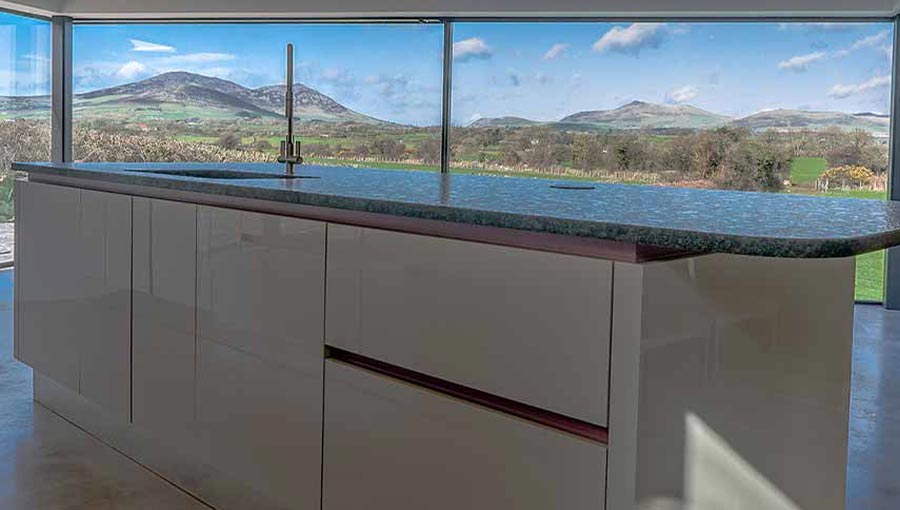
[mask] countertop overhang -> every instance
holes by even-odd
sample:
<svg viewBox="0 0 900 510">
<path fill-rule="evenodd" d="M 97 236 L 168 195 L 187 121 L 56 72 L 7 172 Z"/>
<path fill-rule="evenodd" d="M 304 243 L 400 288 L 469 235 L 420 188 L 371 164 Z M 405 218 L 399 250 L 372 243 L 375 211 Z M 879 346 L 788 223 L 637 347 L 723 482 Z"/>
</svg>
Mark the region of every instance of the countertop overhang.
<svg viewBox="0 0 900 510">
<path fill-rule="evenodd" d="M 83 180 L 86 187 L 95 189 L 101 184 L 251 200 L 257 203 L 290 204 L 334 212 L 327 219 L 390 229 L 429 233 L 435 224 L 449 225 L 450 237 L 490 242 L 492 234 L 502 238 L 497 244 L 517 245 L 513 237 L 525 240 L 542 236 L 537 244 L 571 243 L 573 250 L 542 247 L 554 251 L 588 254 L 591 242 L 610 242 L 637 247 L 629 257 L 639 261 L 688 253 L 724 253 L 791 258 L 818 258 L 845 257 L 900 245 L 900 202 L 846 198 L 829 198 L 787 194 L 692 189 L 427 172 L 302 165 L 296 171 L 313 179 L 214 179 L 154 174 L 134 170 L 173 169 L 226 169 L 273 173 L 273 178 L 284 171 L 282 165 L 251 163 L 14 163 L 12 169 L 28 173 L 34 181 L 61 178 L 70 183 Z M 586 185 L 589 189 L 561 189 L 553 185 Z"/>
</svg>

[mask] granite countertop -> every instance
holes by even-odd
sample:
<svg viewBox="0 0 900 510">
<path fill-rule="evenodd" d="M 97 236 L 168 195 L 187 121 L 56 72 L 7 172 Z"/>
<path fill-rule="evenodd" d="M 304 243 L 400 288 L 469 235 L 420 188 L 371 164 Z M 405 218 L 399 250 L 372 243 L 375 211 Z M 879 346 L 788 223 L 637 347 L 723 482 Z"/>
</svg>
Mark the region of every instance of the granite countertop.
<svg viewBox="0 0 900 510">
<path fill-rule="evenodd" d="M 211 179 L 143 173 L 130 170 L 173 169 L 225 169 L 282 174 L 284 166 L 275 164 L 87 163 L 15 163 L 12 168 L 19 171 L 248 198 L 408 217 L 619 241 L 694 252 L 727 253 L 796 258 L 845 257 L 900 244 L 900 202 L 844 198 L 826 198 L 801 195 L 690 189 L 471 175 L 443 175 L 431 172 L 365 169 L 306 165 L 297 168 L 298 174 L 319 177 L 307 179 Z M 559 189 L 554 186 L 587 186 L 593 189 Z"/>
</svg>

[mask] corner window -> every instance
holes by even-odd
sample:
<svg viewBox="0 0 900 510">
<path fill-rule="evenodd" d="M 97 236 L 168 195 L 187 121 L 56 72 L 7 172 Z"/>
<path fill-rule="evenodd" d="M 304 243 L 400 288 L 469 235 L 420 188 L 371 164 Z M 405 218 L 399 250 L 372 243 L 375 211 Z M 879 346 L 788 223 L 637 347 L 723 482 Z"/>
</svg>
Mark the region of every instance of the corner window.
<svg viewBox="0 0 900 510">
<path fill-rule="evenodd" d="M 50 22 L 43 20 L 0 12 L 0 267 L 12 262 L 12 243 L 14 211 L 13 204 L 13 187 L 14 177 L 9 169 L 13 161 L 48 161 L 50 156 Z"/>
</svg>

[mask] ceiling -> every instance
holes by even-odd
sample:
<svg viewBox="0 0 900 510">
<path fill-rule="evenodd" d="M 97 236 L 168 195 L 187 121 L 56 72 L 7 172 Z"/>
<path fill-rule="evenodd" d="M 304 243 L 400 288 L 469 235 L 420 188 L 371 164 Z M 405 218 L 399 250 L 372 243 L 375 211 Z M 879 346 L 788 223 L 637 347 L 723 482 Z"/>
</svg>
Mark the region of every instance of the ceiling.
<svg viewBox="0 0 900 510">
<path fill-rule="evenodd" d="M 900 0 L 750 0 L 537 0 L 456 0 L 451 3 L 445 0 L 255 0 L 251 2 L 241 0 L 0 0 L 0 6 L 44 14 L 62 14 L 80 18 L 257 17 L 379 17 L 490 16 L 606 16 L 614 17 L 733 16 L 861 16 L 865 17 L 890 16 L 897 13 Z"/>
</svg>

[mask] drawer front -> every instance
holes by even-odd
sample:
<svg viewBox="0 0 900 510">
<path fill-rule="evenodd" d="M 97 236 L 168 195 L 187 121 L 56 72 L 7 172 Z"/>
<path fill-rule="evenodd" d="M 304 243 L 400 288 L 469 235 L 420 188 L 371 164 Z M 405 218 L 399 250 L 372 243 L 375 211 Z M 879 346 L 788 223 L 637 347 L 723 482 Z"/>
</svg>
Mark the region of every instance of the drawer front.
<svg viewBox="0 0 900 510">
<path fill-rule="evenodd" d="M 599 425 L 606 425 L 611 297 L 611 262 L 607 261 L 378 230 L 328 224 L 326 344 L 446 380 Z"/>
<path fill-rule="evenodd" d="M 432 510 L 487 509 L 544 510 L 558 508 L 569 510 L 601 510 L 605 506 L 606 448 L 601 444 L 578 438 L 413 386 L 342 363 L 329 360 L 326 365 L 325 433 L 323 479 L 323 510 L 427 509 Z"/>
</svg>

